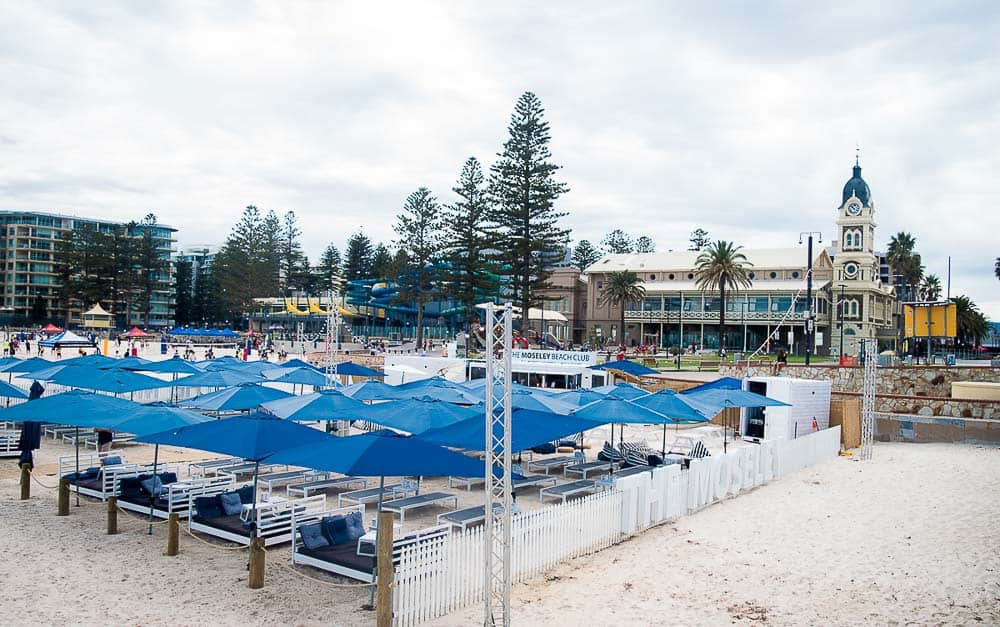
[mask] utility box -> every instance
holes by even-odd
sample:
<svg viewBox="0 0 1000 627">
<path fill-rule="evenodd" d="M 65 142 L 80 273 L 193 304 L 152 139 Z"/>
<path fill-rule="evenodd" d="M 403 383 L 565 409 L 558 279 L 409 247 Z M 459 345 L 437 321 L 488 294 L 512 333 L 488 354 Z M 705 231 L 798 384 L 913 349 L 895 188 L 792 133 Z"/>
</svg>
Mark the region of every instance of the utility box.
<svg viewBox="0 0 1000 627">
<path fill-rule="evenodd" d="M 751 377 L 743 380 L 743 389 L 790 404 L 787 406 L 779 406 L 752 408 L 744 408 L 741 412 L 741 431 L 744 439 L 749 441 L 792 439 L 829 427 L 831 392 L 831 382 L 787 377 Z"/>
</svg>

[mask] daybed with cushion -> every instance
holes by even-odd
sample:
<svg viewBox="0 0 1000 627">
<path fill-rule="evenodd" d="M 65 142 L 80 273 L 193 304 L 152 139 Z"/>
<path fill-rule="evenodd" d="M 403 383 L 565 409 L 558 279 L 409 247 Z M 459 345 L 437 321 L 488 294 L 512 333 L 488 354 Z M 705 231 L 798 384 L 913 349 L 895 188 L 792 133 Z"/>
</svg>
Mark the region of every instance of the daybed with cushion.
<svg viewBox="0 0 1000 627">
<path fill-rule="evenodd" d="M 69 462 L 64 463 L 65 457 L 60 457 L 60 476 L 69 481 L 71 490 L 83 495 L 103 500 L 119 494 L 121 479 L 138 477 L 142 475 L 152 475 L 153 469 L 152 464 L 130 464 L 117 455 L 93 456 L 81 456 L 80 464 L 83 468 L 85 463 L 95 463 L 99 465 L 85 467 L 78 475 L 74 469 L 73 456 L 68 456 Z M 176 466 L 167 464 L 158 464 L 157 473 L 176 473 Z"/>
<path fill-rule="evenodd" d="M 12 457 L 21 455 L 18 447 L 20 435 L 20 431 L 8 430 L 0 431 L 0 457 Z"/>
<path fill-rule="evenodd" d="M 375 558 L 370 546 L 374 539 L 374 533 L 367 533 L 363 526 L 364 516 L 364 504 L 326 511 L 295 514 L 293 524 L 292 563 L 307 565 L 364 582 L 374 582 Z M 393 544 L 393 558 L 396 562 L 403 548 L 419 543 L 430 542 L 447 536 L 451 527 L 447 525 L 440 525 L 395 538 Z"/>
<path fill-rule="evenodd" d="M 162 491 L 154 497 L 149 490 L 156 487 L 148 482 L 150 477 L 146 476 L 124 478 L 120 480 L 120 492 L 118 496 L 118 503 L 124 509 L 145 513 L 149 513 L 151 501 L 153 506 L 153 516 L 166 519 L 172 513 L 176 513 L 183 519 L 189 515 L 194 498 L 219 494 L 236 489 L 235 480 L 231 477 L 217 477 L 206 479 L 194 479 L 177 482 L 174 473 L 161 473 Z M 172 482 L 169 478 L 162 475 L 174 475 Z"/>
<path fill-rule="evenodd" d="M 326 508 L 326 496 L 320 495 L 299 499 L 283 500 L 279 502 L 258 502 L 254 504 L 253 486 L 245 486 L 237 490 L 203 497 L 195 497 L 192 513 L 189 518 L 189 530 L 195 531 L 241 544 L 249 544 L 253 528 L 267 547 L 286 542 L 292 538 L 292 512 L 304 515 L 310 512 L 321 511 Z"/>
</svg>

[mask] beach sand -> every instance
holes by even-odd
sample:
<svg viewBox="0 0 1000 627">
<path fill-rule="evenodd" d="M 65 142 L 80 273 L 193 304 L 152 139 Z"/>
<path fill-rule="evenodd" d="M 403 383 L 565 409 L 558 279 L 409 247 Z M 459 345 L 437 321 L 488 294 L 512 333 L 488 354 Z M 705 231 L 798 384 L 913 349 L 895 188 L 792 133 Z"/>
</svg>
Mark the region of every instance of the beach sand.
<svg viewBox="0 0 1000 627">
<path fill-rule="evenodd" d="M 566 562 L 543 577 L 515 586 L 513 598 L 514 625 L 699 624 L 764 623 L 780 625 L 886 623 L 1000 623 L 1000 448 L 963 445 L 876 444 L 872 463 L 839 457 L 658 528 L 605 551 Z M 172 625 L 371 625 L 375 615 L 360 608 L 368 599 L 367 588 L 336 588 L 290 572 L 288 546 L 269 549 L 266 587 L 257 591 L 246 588 L 246 552 L 222 549 L 181 534 L 181 556 L 166 558 L 164 524 L 148 537 L 144 522 L 121 514 L 119 536 L 104 535 L 105 505 L 87 499 L 67 517 L 56 517 L 54 492 L 34 484 L 32 500 L 19 502 L 15 463 L 0 461 L 0 582 L 3 624 Z M 481 624 L 481 607 L 474 606 L 438 620 L 441 625 Z M 349 583 L 308 568 L 302 571 L 323 581 Z M 53 476 L 38 478 L 53 485 Z"/>
</svg>

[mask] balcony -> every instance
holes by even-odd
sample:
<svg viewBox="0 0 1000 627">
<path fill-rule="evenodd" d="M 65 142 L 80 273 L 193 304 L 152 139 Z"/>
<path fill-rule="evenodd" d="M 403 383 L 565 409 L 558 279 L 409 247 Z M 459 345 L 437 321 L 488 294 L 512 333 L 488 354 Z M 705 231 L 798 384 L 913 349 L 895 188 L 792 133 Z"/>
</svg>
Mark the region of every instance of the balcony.
<svg viewBox="0 0 1000 627">
<path fill-rule="evenodd" d="M 686 323 L 696 323 L 700 322 L 718 324 L 719 320 L 719 311 L 685 311 L 682 316 L 680 311 L 626 311 L 625 313 L 625 320 L 635 322 L 664 323 L 679 323 L 682 319 Z M 777 323 L 782 320 L 786 322 L 804 322 L 806 318 L 806 312 L 797 312 L 787 313 L 783 311 L 767 312 L 755 311 L 749 312 L 731 311 L 726 314 L 727 325 L 742 321 L 753 322 L 766 322 Z"/>
</svg>

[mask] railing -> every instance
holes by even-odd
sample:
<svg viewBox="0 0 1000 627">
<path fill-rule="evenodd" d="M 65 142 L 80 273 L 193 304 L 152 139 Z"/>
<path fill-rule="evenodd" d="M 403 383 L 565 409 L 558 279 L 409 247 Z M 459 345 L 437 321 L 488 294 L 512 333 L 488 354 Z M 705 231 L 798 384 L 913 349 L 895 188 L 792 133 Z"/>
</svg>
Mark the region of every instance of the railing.
<svg viewBox="0 0 1000 627">
<path fill-rule="evenodd" d="M 719 311 L 686 311 L 682 313 L 677 311 L 652 311 L 626 310 L 625 315 L 626 321 L 654 322 L 667 322 L 678 323 L 682 321 L 686 323 L 706 322 L 719 323 Z M 741 315 L 740 311 L 726 312 L 726 323 L 732 325 L 738 325 L 744 322 L 753 322 L 768 321 L 776 323 L 783 319 L 786 323 L 790 321 L 804 322 L 806 318 L 806 312 L 797 312 L 789 313 L 785 318 L 785 312 L 746 312 Z"/>
</svg>

